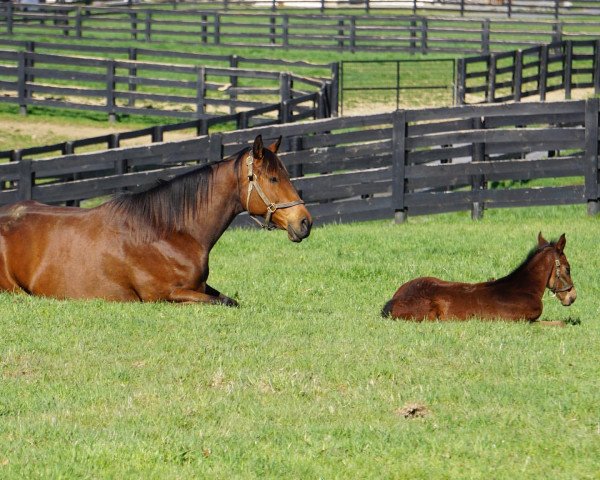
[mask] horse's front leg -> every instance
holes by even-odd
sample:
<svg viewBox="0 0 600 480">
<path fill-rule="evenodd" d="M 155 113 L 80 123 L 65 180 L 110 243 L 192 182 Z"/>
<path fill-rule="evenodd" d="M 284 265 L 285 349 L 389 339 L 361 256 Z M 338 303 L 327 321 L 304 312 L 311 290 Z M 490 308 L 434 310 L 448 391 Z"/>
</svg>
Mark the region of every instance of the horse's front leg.
<svg viewBox="0 0 600 480">
<path fill-rule="evenodd" d="M 227 306 L 234 307 L 238 307 L 239 305 L 237 301 L 221 293 L 209 285 L 205 283 L 205 292 L 210 295 L 218 298 L 220 302 Z"/>
<path fill-rule="evenodd" d="M 171 291 L 166 300 L 179 303 L 198 303 L 221 304 L 228 306 L 237 306 L 237 302 L 223 295 L 211 288 L 210 290 L 216 292 L 216 296 L 209 292 L 210 293 L 205 293 L 194 290 L 181 288 L 178 288 Z"/>
</svg>

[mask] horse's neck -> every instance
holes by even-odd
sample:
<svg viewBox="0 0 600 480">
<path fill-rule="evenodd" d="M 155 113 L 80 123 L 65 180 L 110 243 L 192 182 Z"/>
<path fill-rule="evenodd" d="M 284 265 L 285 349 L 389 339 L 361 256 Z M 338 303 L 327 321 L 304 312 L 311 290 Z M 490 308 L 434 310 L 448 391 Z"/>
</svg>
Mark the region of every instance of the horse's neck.
<svg viewBox="0 0 600 480">
<path fill-rule="evenodd" d="M 530 291 L 536 295 L 542 296 L 546 288 L 551 269 L 553 257 L 548 249 L 537 254 L 528 262 L 508 277 L 512 283 L 517 285 L 521 291 Z"/>
<path fill-rule="evenodd" d="M 211 249 L 236 216 L 243 211 L 238 189 L 238 179 L 236 174 L 235 161 L 216 164 L 213 168 L 218 169 L 214 173 L 212 179 L 214 183 L 211 187 L 209 197 L 197 210 L 197 217 L 192 224 L 190 234 Z"/>
</svg>

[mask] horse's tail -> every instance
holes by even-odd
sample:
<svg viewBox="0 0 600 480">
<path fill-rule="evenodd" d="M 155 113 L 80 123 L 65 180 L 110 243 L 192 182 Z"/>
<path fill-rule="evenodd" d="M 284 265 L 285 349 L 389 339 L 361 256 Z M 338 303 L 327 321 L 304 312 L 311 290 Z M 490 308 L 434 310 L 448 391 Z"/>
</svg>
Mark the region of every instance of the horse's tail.
<svg viewBox="0 0 600 480">
<path fill-rule="evenodd" d="M 391 299 L 385 304 L 381 312 L 381 316 L 384 317 L 388 317 L 390 316 L 393 305 L 393 299 Z"/>
</svg>

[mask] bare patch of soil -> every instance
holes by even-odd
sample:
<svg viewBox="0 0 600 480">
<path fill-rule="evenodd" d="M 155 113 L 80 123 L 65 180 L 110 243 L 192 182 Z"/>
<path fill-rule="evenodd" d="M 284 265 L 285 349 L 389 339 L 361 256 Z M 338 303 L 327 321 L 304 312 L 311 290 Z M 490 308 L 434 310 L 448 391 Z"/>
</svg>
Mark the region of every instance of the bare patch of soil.
<svg viewBox="0 0 600 480">
<path fill-rule="evenodd" d="M 431 413 L 429 409 L 425 405 L 417 403 L 411 403 L 397 409 L 395 413 L 400 416 L 410 419 L 415 418 L 422 418 L 430 415 Z"/>
</svg>

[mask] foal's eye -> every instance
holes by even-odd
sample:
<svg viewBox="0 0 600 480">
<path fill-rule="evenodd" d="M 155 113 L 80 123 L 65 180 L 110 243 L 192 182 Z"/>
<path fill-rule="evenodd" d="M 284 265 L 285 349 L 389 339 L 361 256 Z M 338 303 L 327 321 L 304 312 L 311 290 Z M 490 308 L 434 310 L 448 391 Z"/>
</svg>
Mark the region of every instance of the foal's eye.
<svg viewBox="0 0 600 480">
<path fill-rule="evenodd" d="M 276 183 L 278 182 L 278 178 L 273 176 L 269 178 L 269 181 L 272 183 Z"/>
</svg>

